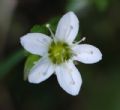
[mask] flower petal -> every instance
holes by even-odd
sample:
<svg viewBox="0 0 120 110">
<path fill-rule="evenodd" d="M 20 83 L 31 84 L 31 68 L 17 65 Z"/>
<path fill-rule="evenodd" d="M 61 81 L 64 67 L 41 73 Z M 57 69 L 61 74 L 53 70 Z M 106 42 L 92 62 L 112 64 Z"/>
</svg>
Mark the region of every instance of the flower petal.
<svg viewBox="0 0 120 110">
<path fill-rule="evenodd" d="M 79 44 L 81 45 L 76 45 L 73 49 L 73 50 L 76 55 L 74 58 L 74 60 L 77 60 L 81 62 L 86 64 L 90 64 L 95 63 L 101 60 L 102 58 L 102 54 L 99 49 L 94 46 L 87 44 Z"/>
<path fill-rule="evenodd" d="M 56 71 L 57 79 L 60 85 L 63 89 L 64 90 L 68 93 L 75 96 L 75 95 L 79 95 L 77 94 L 79 93 L 82 82 L 81 76 L 79 72 L 75 66 L 72 61 L 69 61 L 69 62 L 65 64 L 60 66 L 61 67 L 56 67 Z"/>
<path fill-rule="evenodd" d="M 28 51 L 33 54 L 39 55 L 43 56 L 48 50 L 48 47 L 51 41 L 51 38 L 46 35 L 39 33 L 30 33 L 26 35 L 25 35 L 19 39 L 21 40 L 20 41 L 23 47 Z"/>
<path fill-rule="evenodd" d="M 36 63 L 38 64 L 35 64 L 35 65 L 31 70 L 28 76 L 28 81 L 32 83 L 39 83 L 47 79 L 52 75 L 54 71 L 54 67 L 48 59 L 49 58 L 41 58 L 43 59 L 39 59 L 41 60 Z"/>
<path fill-rule="evenodd" d="M 77 17 L 73 12 L 69 12 L 63 16 L 60 20 L 58 24 L 56 32 L 55 37 L 59 40 L 65 41 L 69 43 L 72 43 L 74 39 L 75 39 L 78 32 L 79 26 L 79 22 Z"/>
</svg>

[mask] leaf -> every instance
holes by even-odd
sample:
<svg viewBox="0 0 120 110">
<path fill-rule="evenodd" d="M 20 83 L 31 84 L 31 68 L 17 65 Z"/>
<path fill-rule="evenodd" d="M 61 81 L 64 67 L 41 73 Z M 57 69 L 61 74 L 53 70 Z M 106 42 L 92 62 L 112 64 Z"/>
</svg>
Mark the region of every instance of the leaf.
<svg viewBox="0 0 120 110">
<path fill-rule="evenodd" d="M 58 15 L 57 17 L 55 17 L 49 20 L 50 21 L 46 24 L 50 24 L 52 31 L 55 33 L 57 26 L 58 23 L 60 18 Z"/>
<path fill-rule="evenodd" d="M 49 31 L 46 27 L 45 25 L 34 25 L 31 29 L 30 31 L 33 33 L 37 33 L 35 32 L 40 33 L 48 34 L 49 32 Z"/>
<path fill-rule="evenodd" d="M 27 80 L 27 78 L 31 69 L 34 65 L 40 58 L 40 56 L 34 55 L 30 54 L 32 55 L 29 55 L 25 63 L 24 70 L 24 80 Z"/>
<path fill-rule="evenodd" d="M 50 33 L 47 27 L 46 28 L 46 24 L 50 24 L 50 27 L 53 32 L 55 32 L 57 25 L 58 21 L 60 17 L 55 17 L 51 19 L 46 23 L 42 25 L 35 25 L 31 28 L 30 32 L 36 33 L 34 32 L 41 33 L 45 34 L 50 35 Z"/>
</svg>

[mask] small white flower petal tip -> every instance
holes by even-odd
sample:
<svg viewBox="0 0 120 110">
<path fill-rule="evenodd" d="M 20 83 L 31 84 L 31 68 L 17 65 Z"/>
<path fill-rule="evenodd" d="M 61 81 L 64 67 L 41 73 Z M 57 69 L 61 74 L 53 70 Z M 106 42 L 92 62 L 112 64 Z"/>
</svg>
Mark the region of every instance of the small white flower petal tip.
<svg viewBox="0 0 120 110">
<path fill-rule="evenodd" d="M 81 76 L 79 72 L 75 66 L 72 61 L 70 61 L 62 65 L 61 66 L 56 68 L 56 73 L 58 81 L 60 85 L 63 89 L 64 90 L 69 94 L 74 96 L 78 95 L 82 84 L 82 80 Z"/>
<path fill-rule="evenodd" d="M 68 43 L 72 43 L 76 37 L 77 34 L 79 29 L 79 22 L 77 17 L 74 13 L 70 11 L 71 12 L 69 12 L 64 15 L 63 16 L 60 20 L 57 27 L 56 34 L 55 35 L 58 40 L 64 41 Z"/>
<path fill-rule="evenodd" d="M 90 64 L 100 62 L 98 61 L 102 60 L 102 54 L 99 49 L 94 46 L 87 44 L 79 44 L 81 45 L 77 45 L 73 47 L 73 50 L 76 54 L 76 56 L 74 56 L 74 60 L 76 60 L 86 64 Z"/>
<path fill-rule="evenodd" d="M 54 72 L 54 67 L 48 59 L 43 57 L 43 58 L 40 59 L 31 70 L 28 77 L 28 81 L 31 83 L 37 83 L 35 84 L 40 83 L 44 81 L 50 77 Z"/>
<path fill-rule="evenodd" d="M 35 54 L 41 56 L 41 59 L 36 63 L 35 64 L 30 71 L 29 75 L 28 76 L 28 81 L 31 83 L 40 83 L 46 80 L 47 79 L 54 73 L 56 74 L 58 82 L 61 88 L 69 94 L 74 96 L 78 95 L 81 88 L 82 83 L 82 79 L 80 73 L 73 63 L 73 60 L 75 60 L 79 61 L 83 63 L 90 64 L 95 63 L 101 60 L 102 58 L 102 54 L 99 49 L 94 46 L 87 44 L 79 44 L 85 40 L 85 37 L 78 42 L 75 43 L 74 41 L 77 35 L 79 27 L 79 22 L 77 17 L 74 12 L 69 12 L 64 15 L 63 16 L 60 20 L 57 27 L 55 35 L 52 31 L 49 24 L 46 25 L 46 26 L 50 32 L 52 37 L 50 37 L 44 34 L 40 33 L 30 33 L 22 37 L 21 36 L 20 42 L 24 49 L 25 49 L 32 54 Z"/>
</svg>

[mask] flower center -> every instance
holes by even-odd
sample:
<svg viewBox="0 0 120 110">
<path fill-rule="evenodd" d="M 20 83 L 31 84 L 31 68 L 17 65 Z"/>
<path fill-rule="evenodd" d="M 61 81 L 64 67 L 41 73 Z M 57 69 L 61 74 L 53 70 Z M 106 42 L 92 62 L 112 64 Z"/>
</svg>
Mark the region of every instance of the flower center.
<svg viewBox="0 0 120 110">
<path fill-rule="evenodd" d="M 71 49 L 70 49 L 69 45 L 63 42 L 55 42 L 53 41 L 50 46 L 48 51 L 49 57 L 54 64 L 59 64 L 63 63 L 71 58 L 73 54 Z"/>
</svg>

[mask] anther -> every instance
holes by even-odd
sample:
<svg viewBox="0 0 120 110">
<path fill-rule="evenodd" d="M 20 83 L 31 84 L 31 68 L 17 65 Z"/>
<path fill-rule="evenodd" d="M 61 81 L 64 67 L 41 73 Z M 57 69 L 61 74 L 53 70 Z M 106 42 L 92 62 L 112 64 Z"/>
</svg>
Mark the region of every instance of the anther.
<svg viewBox="0 0 120 110">
<path fill-rule="evenodd" d="M 46 27 L 49 28 L 50 26 L 50 24 L 46 24 Z"/>
<path fill-rule="evenodd" d="M 50 24 L 46 24 L 46 26 L 50 32 L 53 39 L 55 39 L 55 36 L 50 27 Z"/>
<path fill-rule="evenodd" d="M 86 37 L 83 37 L 80 41 L 76 42 L 73 42 L 75 43 L 70 46 L 73 47 L 86 40 Z"/>
<path fill-rule="evenodd" d="M 79 41 L 74 44 L 78 44 L 86 40 L 86 37 L 84 37 Z"/>
</svg>

